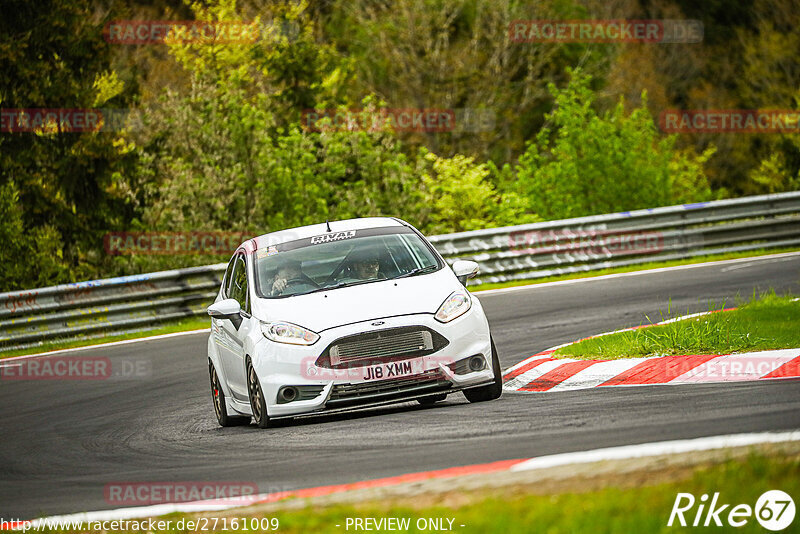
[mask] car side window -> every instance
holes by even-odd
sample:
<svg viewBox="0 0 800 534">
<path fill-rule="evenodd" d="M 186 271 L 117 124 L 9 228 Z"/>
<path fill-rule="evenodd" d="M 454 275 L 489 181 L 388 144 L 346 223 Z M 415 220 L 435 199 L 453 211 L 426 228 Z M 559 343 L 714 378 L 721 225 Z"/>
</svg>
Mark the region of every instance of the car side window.
<svg viewBox="0 0 800 534">
<path fill-rule="evenodd" d="M 233 298 L 239 302 L 242 310 L 249 313 L 247 294 L 247 277 L 246 264 L 243 255 L 238 254 L 233 262 L 235 262 L 231 278 L 231 283 L 229 287 L 229 293 L 228 298 Z"/>
<path fill-rule="evenodd" d="M 230 261 L 226 269 L 223 280 L 222 285 L 222 292 L 224 298 L 228 298 L 229 294 L 230 283 L 232 276 L 233 267 L 234 267 L 237 256 L 235 254 Z"/>
</svg>

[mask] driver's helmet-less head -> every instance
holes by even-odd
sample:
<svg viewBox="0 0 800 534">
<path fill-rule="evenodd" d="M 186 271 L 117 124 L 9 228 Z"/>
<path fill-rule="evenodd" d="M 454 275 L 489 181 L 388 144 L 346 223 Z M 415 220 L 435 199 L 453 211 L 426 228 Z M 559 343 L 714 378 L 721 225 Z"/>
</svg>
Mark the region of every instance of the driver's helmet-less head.
<svg viewBox="0 0 800 534">
<path fill-rule="evenodd" d="M 352 274 L 361 279 L 367 279 L 378 278 L 381 265 L 379 252 L 373 248 L 365 248 L 351 252 L 349 259 Z"/>
<path fill-rule="evenodd" d="M 278 259 L 276 271 L 277 275 L 285 277 L 293 275 L 298 275 L 302 274 L 302 264 L 300 261 L 291 259 Z"/>
</svg>

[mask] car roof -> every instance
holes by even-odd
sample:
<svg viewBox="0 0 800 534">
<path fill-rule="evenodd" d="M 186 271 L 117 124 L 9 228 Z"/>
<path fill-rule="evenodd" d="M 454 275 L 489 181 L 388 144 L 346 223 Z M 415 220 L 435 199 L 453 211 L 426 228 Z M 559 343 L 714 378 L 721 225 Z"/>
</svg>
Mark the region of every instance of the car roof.
<svg viewBox="0 0 800 534">
<path fill-rule="evenodd" d="M 327 223 L 321 223 L 283 230 L 262 235 L 246 241 L 242 246 L 249 252 L 259 249 L 292 241 L 329 233 Z M 402 227 L 408 224 L 396 218 L 384 217 L 368 217 L 333 221 L 329 222 L 331 233 L 343 232 L 353 230 L 387 227 Z"/>
</svg>

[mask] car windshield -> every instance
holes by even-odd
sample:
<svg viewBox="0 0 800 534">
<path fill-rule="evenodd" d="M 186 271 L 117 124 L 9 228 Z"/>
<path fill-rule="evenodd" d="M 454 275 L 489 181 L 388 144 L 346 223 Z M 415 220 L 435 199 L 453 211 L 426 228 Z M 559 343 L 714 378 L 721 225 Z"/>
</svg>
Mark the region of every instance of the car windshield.
<svg viewBox="0 0 800 534">
<path fill-rule="evenodd" d="M 256 290 L 262 298 L 283 298 L 320 291 L 402 277 L 421 275 L 436 271 L 443 265 L 427 243 L 411 229 L 406 227 L 390 227 L 335 232 L 258 249 L 255 253 L 256 263 Z"/>
</svg>

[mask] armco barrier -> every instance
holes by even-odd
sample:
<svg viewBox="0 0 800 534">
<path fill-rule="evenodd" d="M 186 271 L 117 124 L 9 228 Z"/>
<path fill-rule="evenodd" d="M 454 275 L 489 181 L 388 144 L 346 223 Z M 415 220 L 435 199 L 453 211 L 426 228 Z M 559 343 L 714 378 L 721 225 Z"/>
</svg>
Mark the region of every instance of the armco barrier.
<svg viewBox="0 0 800 534">
<path fill-rule="evenodd" d="M 149 328 L 161 323 L 205 313 L 205 308 L 216 296 L 226 264 L 221 264 L 69 284 L 0 294 L 0 351 L 36 345 L 48 340 L 85 338 L 112 333 L 127 333 Z"/>
<path fill-rule="evenodd" d="M 458 259 L 472 259 L 481 265 L 481 273 L 470 285 L 528 279 L 719 253 L 786 247 L 800 247 L 800 191 L 660 208 L 434 236 L 429 239 L 450 263 Z M 146 329 L 163 322 L 205 314 L 205 307 L 215 298 L 226 264 L 214 265 L 85 282 L 0 294 L 0 351 L 29 346 L 56 339 L 66 340 Z"/>
</svg>

